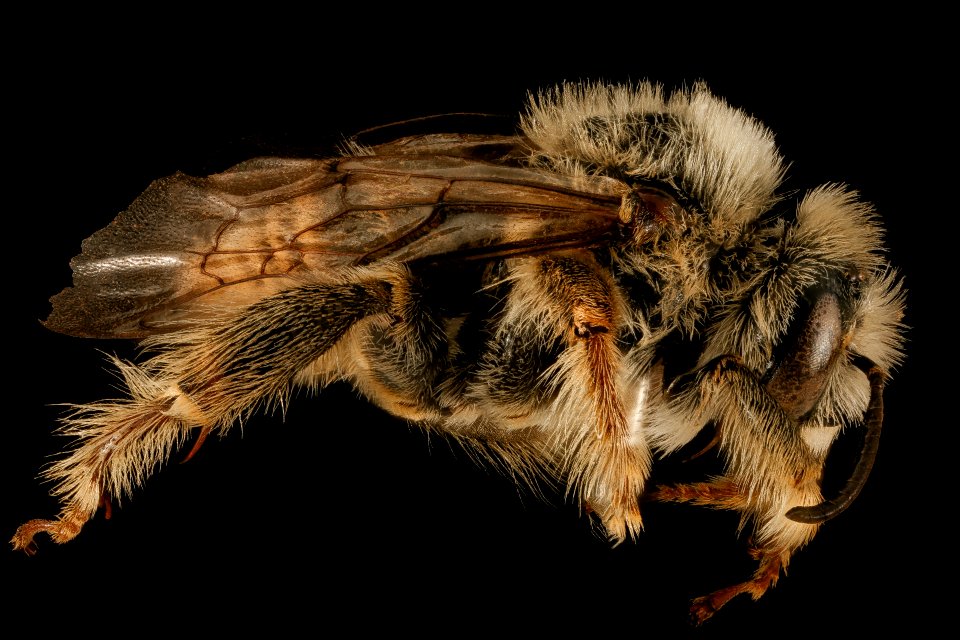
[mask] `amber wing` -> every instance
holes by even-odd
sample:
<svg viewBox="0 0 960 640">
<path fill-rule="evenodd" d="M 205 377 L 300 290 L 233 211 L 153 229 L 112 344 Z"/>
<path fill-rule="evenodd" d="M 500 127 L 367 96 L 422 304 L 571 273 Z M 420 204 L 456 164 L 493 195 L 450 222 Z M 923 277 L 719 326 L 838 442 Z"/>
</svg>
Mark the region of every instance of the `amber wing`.
<svg viewBox="0 0 960 640">
<path fill-rule="evenodd" d="M 222 173 L 203 178 L 178 174 L 156 181 L 108 226 L 84 241 L 81 254 L 73 259 L 74 285 L 55 296 L 46 326 L 61 333 L 87 337 L 136 338 L 178 329 L 201 320 L 217 308 L 246 306 L 282 290 L 349 268 L 383 261 L 476 260 L 602 243 L 617 231 L 618 211 L 626 187 L 612 178 L 565 176 L 524 166 L 518 160 L 521 138 L 500 136 L 432 135 L 407 138 L 368 149 L 362 154 L 322 160 L 310 159 L 259 158 L 237 165 Z"/>
</svg>

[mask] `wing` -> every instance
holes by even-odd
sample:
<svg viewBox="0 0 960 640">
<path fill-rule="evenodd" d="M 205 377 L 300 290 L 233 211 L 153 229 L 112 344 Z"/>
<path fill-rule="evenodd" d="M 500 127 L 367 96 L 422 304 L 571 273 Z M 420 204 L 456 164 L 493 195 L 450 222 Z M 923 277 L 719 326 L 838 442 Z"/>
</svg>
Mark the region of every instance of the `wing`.
<svg viewBox="0 0 960 640">
<path fill-rule="evenodd" d="M 135 338 L 177 329 L 202 319 L 212 307 L 245 306 L 319 274 L 380 261 L 475 260 L 598 243 L 615 231 L 625 184 L 605 177 L 574 177 L 518 166 L 523 140 L 509 136 L 432 135 L 407 138 L 365 150 L 364 154 L 324 160 L 264 158 L 244 162 L 220 174 L 199 178 L 178 174 L 156 181 L 108 226 L 84 241 L 81 254 L 72 260 L 73 285 L 52 298 L 52 311 L 45 323 L 48 328 L 71 335 L 107 338 Z"/>
</svg>

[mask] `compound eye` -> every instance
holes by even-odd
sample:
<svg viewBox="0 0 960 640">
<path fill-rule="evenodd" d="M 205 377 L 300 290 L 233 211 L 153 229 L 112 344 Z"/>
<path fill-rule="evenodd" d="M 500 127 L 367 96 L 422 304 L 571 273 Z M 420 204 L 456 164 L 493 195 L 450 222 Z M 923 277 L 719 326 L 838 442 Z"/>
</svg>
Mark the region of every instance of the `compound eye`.
<svg viewBox="0 0 960 640">
<path fill-rule="evenodd" d="M 824 290 L 816 294 L 806 312 L 799 313 L 789 328 L 784 347 L 765 377 L 765 387 L 789 417 L 797 421 L 810 412 L 821 397 L 826 386 L 831 368 L 843 348 L 844 332 L 840 301 L 834 293 Z"/>
</svg>

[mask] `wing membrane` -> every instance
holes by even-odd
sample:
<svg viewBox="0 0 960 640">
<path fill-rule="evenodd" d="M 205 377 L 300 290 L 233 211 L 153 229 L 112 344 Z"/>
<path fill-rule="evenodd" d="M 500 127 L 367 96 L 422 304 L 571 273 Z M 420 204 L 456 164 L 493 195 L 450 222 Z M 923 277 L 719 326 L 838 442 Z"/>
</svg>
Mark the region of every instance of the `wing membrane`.
<svg viewBox="0 0 960 640">
<path fill-rule="evenodd" d="M 614 179 L 574 177 L 476 159 L 477 152 L 516 147 L 501 137 L 485 145 L 479 138 L 426 136 L 376 147 L 374 155 L 323 160 L 255 159 L 204 179 L 178 174 L 156 181 L 108 226 L 84 241 L 81 254 L 71 261 L 75 284 L 52 298 L 53 309 L 45 325 L 66 334 L 93 337 L 138 337 L 175 329 L 202 318 L 213 307 L 247 305 L 310 278 L 347 267 L 386 261 L 403 261 L 483 259 L 597 242 L 615 227 L 625 186 Z"/>
</svg>

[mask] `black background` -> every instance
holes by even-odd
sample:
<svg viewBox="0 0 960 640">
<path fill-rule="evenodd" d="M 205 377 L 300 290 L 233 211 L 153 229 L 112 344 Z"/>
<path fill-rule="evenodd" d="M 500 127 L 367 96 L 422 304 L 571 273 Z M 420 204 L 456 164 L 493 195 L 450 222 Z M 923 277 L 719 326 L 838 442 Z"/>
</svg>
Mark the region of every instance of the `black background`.
<svg viewBox="0 0 960 640">
<path fill-rule="evenodd" d="M 797 188 L 846 181 L 877 207 L 887 226 L 891 262 L 904 274 L 910 292 L 907 362 L 894 374 L 879 461 L 862 497 L 795 557 L 787 576 L 758 603 L 741 596 L 724 608 L 705 628 L 687 626 L 686 609 L 690 598 L 746 578 L 753 570 L 734 516 L 673 505 L 645 509 L 646 532 L 639 541 L 612 549 L 559 497 L 545 504 L 471 461 L 441 438 L 431 438 L 363 402 L 348 387 L 333 386 L 316 398 L 297 395 L 286 416 L 261 416 L 211 442 L 188 465 L 170 464 L 130 501 L 89 523 L 75 541 L 59 547 L 41 536 L 35 558 L 0 550 L 0 577 L 13 595 L 13 613 L 50 625 L 79 620 L 108 627 L 134 611 L 142 624 L 241 630 L 266 621 L 277 634 L 306 625 L 321 631 L 345 624 L 352 630 L 455 633 L 495 629 L 527 632 L 817 634 L 826 628 L 868 631 L 906 622 L 917 629 L 935 620 L 941 589 L 932 577 L 944 571 L 951 537 L 937 525 L 941 490 L 933 457 L 954 417 L 940 413 L 930 353 L 951 361 L 931 320 L 941 310 L 949 230 L 939 223 L 945 187 L 935 175 L 946 107 L 941 107 L 933 56 L 896 47 L 896 39 L 814 24 L 805 33 L 647 38 L 658 24 L 616 20 L 582 41 L 576 19 L 562 27 L 464 31 L 461 23 L 332 37 L 323 25 L 301 24 L 290 36 L 255 20 L 241 30 L 193 27 L 186 19 L 153 36 L 131 29 L 36 33 L 29 63 L 12 58 L 7 96 L 7 417 L 1 467 L 7 474 L 0 533 L 8 537 L 26 518 L 51 517 L 59 510 L 35 476 L 66 442 L 50 433 L 63 407 L 112 395 L 115 382 L 99 350 L 134 357 L 133 345 L 61 337 L 42 328 L 48 298 L 70 282 L 69 259 L 154 179 L 178 171 L 205 176 L 257 154 L 321 154 L 347 134 L 375 125 L 440 112 L 517 113 L 529 91 L 567 80 L 654 80 L 671 88 L 703 78 L 719 94 L 772 127 Z"/>
</svg>

